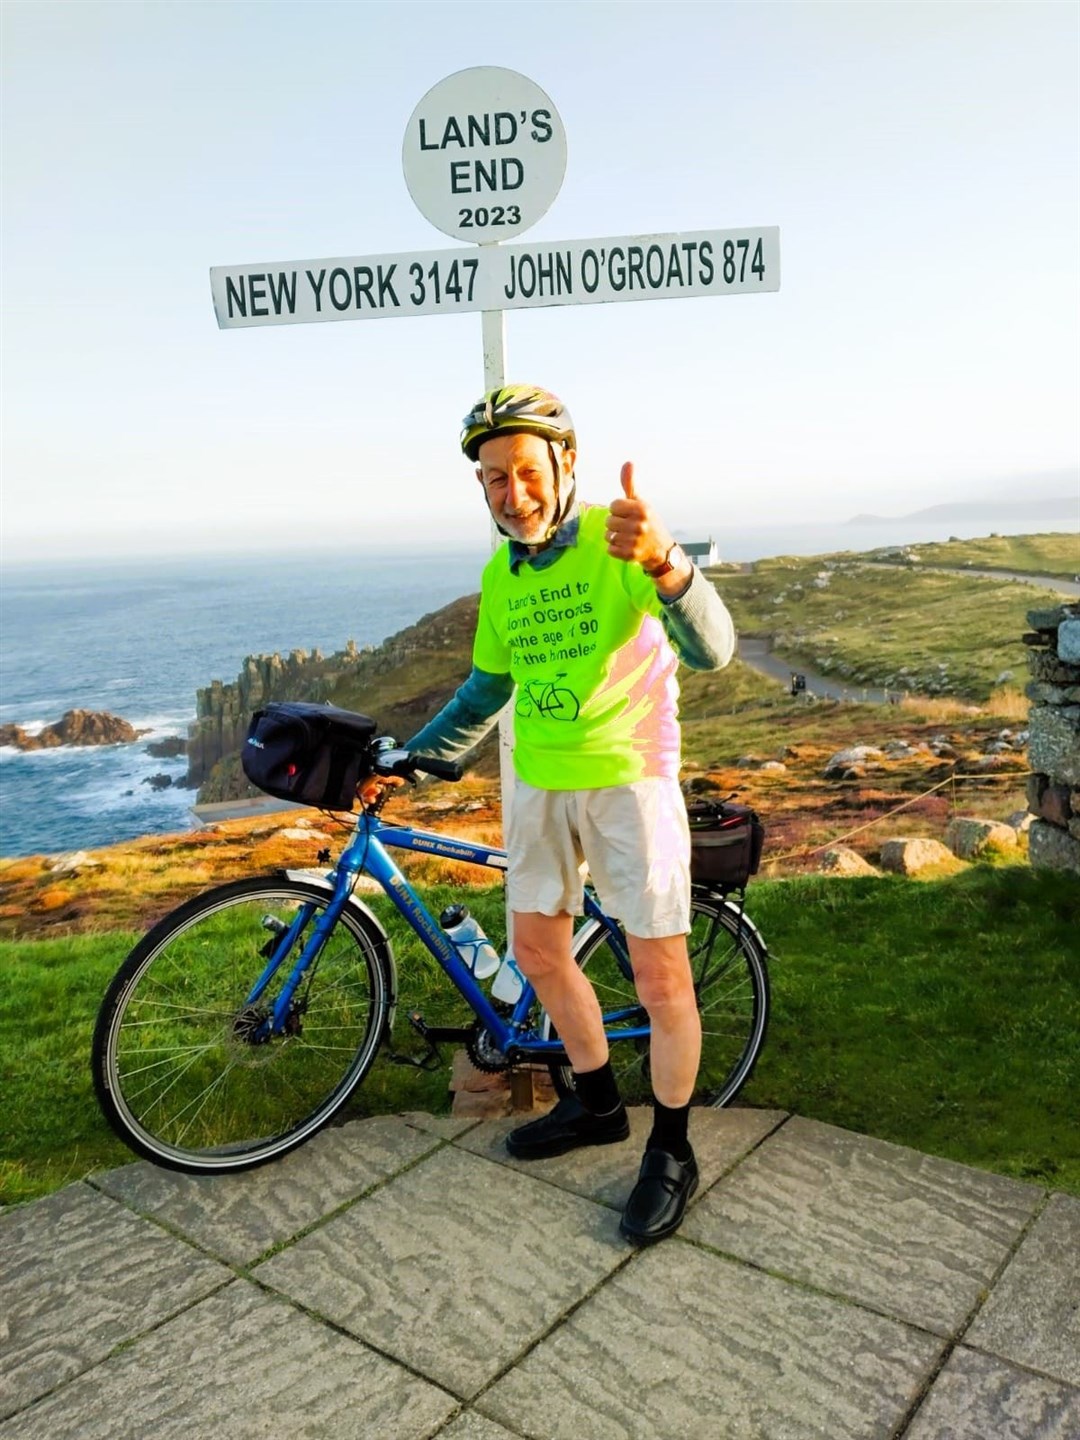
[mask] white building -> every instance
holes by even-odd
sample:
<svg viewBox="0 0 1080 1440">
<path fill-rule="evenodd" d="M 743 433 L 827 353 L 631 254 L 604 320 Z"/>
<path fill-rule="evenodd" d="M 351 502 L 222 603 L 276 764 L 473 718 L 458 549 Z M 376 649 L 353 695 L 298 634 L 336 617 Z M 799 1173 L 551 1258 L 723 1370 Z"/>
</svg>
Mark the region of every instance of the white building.
<svg viewBox="0 0 1080 1440">
<path fill-rule="evenodd" d="M 710 537 L 705 541 L 680 542 L 682 550 L 692 562 L 700 568 L 706 567 L 718 563 L 718 556 L 715 541 Z"/>
</svg>

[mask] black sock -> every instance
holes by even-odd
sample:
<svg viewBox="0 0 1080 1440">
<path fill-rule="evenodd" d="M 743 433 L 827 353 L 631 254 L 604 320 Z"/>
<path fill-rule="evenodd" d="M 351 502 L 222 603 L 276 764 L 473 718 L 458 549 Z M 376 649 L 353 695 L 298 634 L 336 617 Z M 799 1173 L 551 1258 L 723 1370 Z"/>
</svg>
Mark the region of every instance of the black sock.
<svg viewBox="0 0 1080 1440">
<path fill-rule="evenodd" d="M 654 1117 L 653 1128 L 646 1145 L 646 1149 L 661 1149 L 672 1155 L 677 1161 L 684 1162 L 690 1158 L 691 1150 L 688 1137 L 689 1103 L 681 1107 L 669 1108 L 654 1099 Z"/>
<path fill-rule="evenodd" d="M 597 1069 L 585 1073 L 573 1071 L 576 1093 L 584 1108 L 597 1116 L 607 1116 L 618 1110 L 622 1102 L 617 1083 L 609 1061 Z"/>
</svg>

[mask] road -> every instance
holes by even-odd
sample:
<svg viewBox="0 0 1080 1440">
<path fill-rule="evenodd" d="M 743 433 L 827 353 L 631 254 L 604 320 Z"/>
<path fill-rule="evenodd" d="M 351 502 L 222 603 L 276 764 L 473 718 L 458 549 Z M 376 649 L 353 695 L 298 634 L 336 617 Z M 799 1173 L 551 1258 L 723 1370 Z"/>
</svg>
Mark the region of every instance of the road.
<svg viewBox="0 0 1080 1440">
<path fill-rule="evenodd" d="M 929 565 L 920 562 L 916 565 L 906 566 L 884 561 L 868 561 L 864 559 L 863 563 L 880 565 L 886 568 L 928 570 L 961 577 L 977 577 L 993 579 L 1018 581 L 1072 597 L 1080 597 L 1080 582 L 1067 580 L 1060 577 L 1031 574 L 998 569 L 986 569 L 971 567 L 948 567 Z"/>
<path fill-rule="evenodd" d="M 740 659 L 760 673 L 779 681 L 785 689 L 789 689 L 792 672 L 796 670 L 805 677 L 807 691 L 817 698 L 838 699 L 881 704 L 887 702 L 888 694 L 881 688 L 847 686 L 811 669 L 801 662 L 791 662 L 771 653 L 771 640 L 751 637 L 740 637 L 738 641 L 738 654 Z"/>
</svg>

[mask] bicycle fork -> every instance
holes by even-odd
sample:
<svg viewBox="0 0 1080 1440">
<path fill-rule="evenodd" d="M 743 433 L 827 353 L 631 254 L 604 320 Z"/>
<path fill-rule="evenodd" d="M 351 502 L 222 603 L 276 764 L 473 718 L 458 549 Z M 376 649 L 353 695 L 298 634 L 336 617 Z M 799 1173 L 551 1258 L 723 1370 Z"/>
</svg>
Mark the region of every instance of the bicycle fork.
<svg viewBox="0 0 1080 1440">
<path fill-rule="evenodd" d="M 294 998 L 304 976 L 317 960 L 347 901 L 347 894 L 336 895 L 323 911 L 284 982 L 269 1013 L 260 1014 L 259 1023 L 251 1028 L 246 1038 L 253 1044 L 268 1043 L 274 1036 L 287 1033 L 296 1013 Z M 261 951 L 263 955 L 269 954 L 268 963 L 246 999 L 241 1013 L 250 1015 L 254 1012 L 275 975 L 306 929 L 316 908 L 313 903 L 304 903 L 290 925 L 270 914 L 263 917 L 262 923 L 272 936 Z"/>
</svg>

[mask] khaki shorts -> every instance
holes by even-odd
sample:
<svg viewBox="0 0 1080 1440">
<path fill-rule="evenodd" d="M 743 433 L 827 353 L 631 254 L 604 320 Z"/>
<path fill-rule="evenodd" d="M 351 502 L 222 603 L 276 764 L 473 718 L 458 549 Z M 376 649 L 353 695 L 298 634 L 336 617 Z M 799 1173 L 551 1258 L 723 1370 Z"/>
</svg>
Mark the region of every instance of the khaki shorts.
<svg viewBox="0 0 1080 1440">
<path fill-rule="evenodd" d="M 685 806 L 677 779 L 652 778 L 620 786 L 572 791 L 540 790 L 517 779 L 512 800 L 508 842 L 508 891 L 511 910 L 522 913 L 583 913 L 582 885 L 587 869 L 605 912 L 621 920 L 629 933 L 645 939 L 685 933 L 690 929 L 690 839 Z"/>
</svg>

